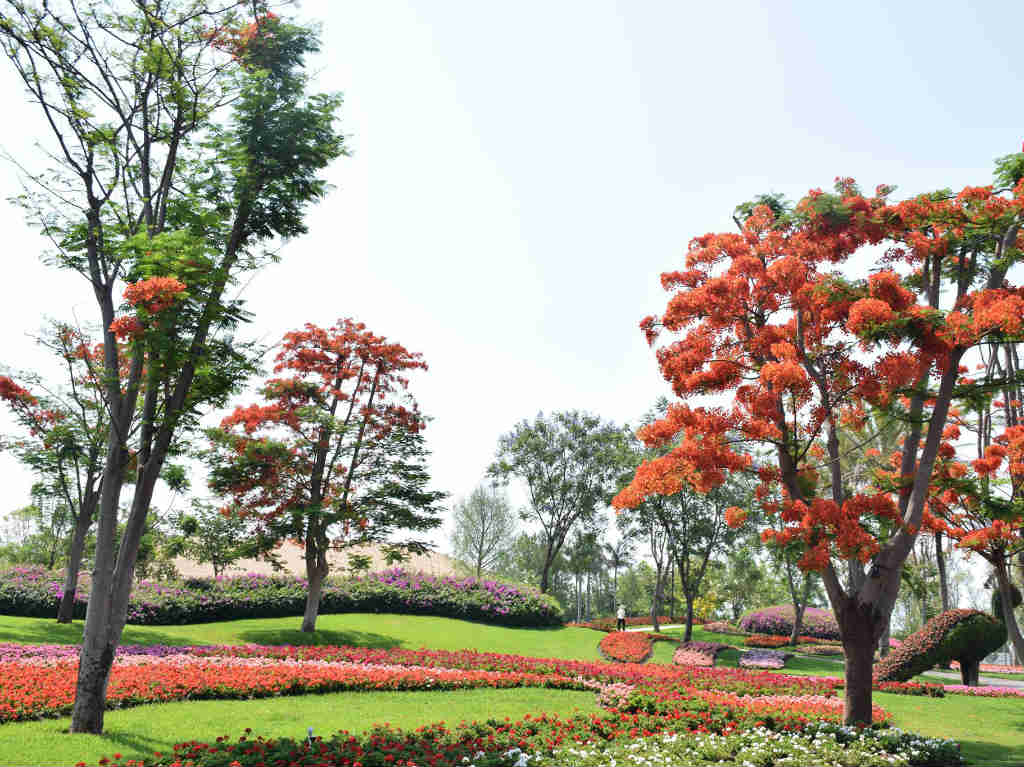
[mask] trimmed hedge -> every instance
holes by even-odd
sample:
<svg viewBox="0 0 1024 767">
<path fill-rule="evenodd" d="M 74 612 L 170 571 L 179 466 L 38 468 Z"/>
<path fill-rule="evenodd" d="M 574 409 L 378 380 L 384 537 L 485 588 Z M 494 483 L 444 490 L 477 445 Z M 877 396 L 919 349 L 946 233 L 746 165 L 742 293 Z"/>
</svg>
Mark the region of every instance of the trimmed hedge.
<svg viewBox="0 0 1024 767">
<path fill-rule="evenodd" d="M 320 613 L 370 612 L 430 615 L 472 620 L 507 626 L 553 626 L 562 624 L 562 610 L 555 599 L 536 590 L 493 580 L 435 576 L 398 568 L 351 578 L 329 578 L 323 588 Z M 129 602 L 128 623 L 140 625 L 175 625 L 236 619 L 302 616 L 305 604 L 307 581 L 293 576 L 251 574 L 213 578 L 192 578 L 177 582 L 159 583 L 145 581 L 135 586 Z M 0 571 L 0 614 L 33 617 L 55 617 L 61 593 L 63 574 L 21 567 Z M 89 576 L 83 576 L 75 596 L 75 618 L 84 618 L 89 587 Z"/>
<path fill-rule="evenodd" d="M 940 664 L 956 660 L 963 666 L 975 666 L 986 656 L 1004 644 L 1008 636 L 1005 624 L 988 614 L 976 610 L 958 609 L 944 612 L 928 621 L 922 629 L 906 638 L 903 642 L 875 665 L 874 678 L 876 682 L 897 681 L 906 681 Z"/>
<path fill-rule="evenodd" d="M 795 616 L 793 605 L 777 605 L 750 612 L 741 617 L 738 623 L 739 628 L 745 632 L 755 634 L 782 635 L 788 636 L 792 633 Z M 836 640 L 841 638 L 837 622 L 831 611 L 819 608 L 807 607 L 804 613 L 801 634 L 821 639 Z"/>
</svg>

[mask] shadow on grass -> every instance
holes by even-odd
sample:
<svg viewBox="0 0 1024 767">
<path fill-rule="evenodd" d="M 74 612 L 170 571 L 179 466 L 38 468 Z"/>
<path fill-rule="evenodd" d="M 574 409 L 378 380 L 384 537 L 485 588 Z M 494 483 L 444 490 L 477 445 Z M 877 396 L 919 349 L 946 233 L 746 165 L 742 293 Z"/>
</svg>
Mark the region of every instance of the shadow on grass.
<svg viewBox="0 0 1024 767">
<path fill-rule="evenodd" d="M 964 761 L 969 765 L 983 765 L 987 767 L 1019 767 L 1024 761 L 1024 748 L 1009 749 L 1003 744 L 988 741 L 966 740 L 958 737 L 953 739 L 960 743 Z"/>
<path fill-rule="evenodd" d="M 404 643 L 402 639 L 374 633 L 351 630 L 320 630 L 310 633 L 292 629 L 252 629 L 238 632 L 237 637 L 247 643 L 267 645 L 341 645 L 385 649 L 402 647 Z"/>
<path fill-rule="evenodd" d="M 70 624 L 58 624 L 55 620 L 37 619 L 27 619 L 13 624 L 0 625 L 0 642 L 6 642 L 24 644 L 81 644 L 84 625 L 84 621 L 76 621 Z M 180 636 L 176 636 L 148 627 L 142 632 L 134 631 L 133 625 L 125 628 L 122 644 L 156 645 L 154 644 L 181 645 L 190 643 Z"/>
</svg>

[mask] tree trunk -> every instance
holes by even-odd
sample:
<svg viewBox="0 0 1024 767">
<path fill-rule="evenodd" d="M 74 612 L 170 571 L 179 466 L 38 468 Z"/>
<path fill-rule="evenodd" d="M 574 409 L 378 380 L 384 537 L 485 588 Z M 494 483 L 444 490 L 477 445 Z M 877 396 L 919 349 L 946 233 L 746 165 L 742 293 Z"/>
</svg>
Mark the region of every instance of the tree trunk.
<svg viewBox="0 0 1024 767">
<path fill-rule="evenodd" d="M 314 567 L 311 572 L 307 571 L 308 587 L 307 596 L 301 628 L 302 632 L 311 633 L 315 631 L 325 574 L 320 567 Z"/>
<path fill-rule="evenodd" d="M 104 470 L 104 478 L 98 511 L 97 541 L 92 581 L 86 615 L 70 731 L 101 734 L 103 729 L 106 691 L 117 643 L 111 630 L 113 592 L 115 583 L 115 543 L 118 498 L 122 484 L 124 469 L 128 457 L 127 452 L 112 439 L 108 448 Z"/>
<path fill-rule="evenodd" d="M 980 661 L 975 659 L 965 660 L 967 659 L 959 659 L 962 682 L 963 685 L 972 687 L 979 686 Z"/>
<path fill-rule="evenodd" d="M 61 600 L 58 608 L 57 623 L 71 623 L 74 615 L 75 596 L 77 588 L 81 564 L 83 557 L 87 535 L 92 523 L 92 514 L 86 515 L 80 510 L 73 533 L 65 573 L 65 580 Z"/>
<path fill-rule="evenodd" d="M 794 602 L 794 620 L 791 634 L 789 644 L 793 646 L 797 645 L 802 628 L 802 622 L 806 607 L 806 603 Z"/>
<path fill-rule="evenodd" d="M 317 527 L 311 519 L 307 532 L 307 536 L 305 556 L 308 586 L 306 603 L 300 631 L 308 633 L 314 632 L 318 616 L 323 584 L 328 572 L 328 565 L 326 557 L 326 541 L 317 539 L 318 535 Z"/>
<path fill-rule="evenodd" d="M 549 592 L 550 578 L 550 570 L 553 559 L 549 551 L 546 556 L 545 561 L 540 576 L 540 591 L 545 594 Z"/>
<path fill-rule="evenodd" d="M 684 591 L 686 603 L 686 612 L 684 636 L 684 642 L 688 642 L 691 641 L 694 612 L 693 607 L 693 595 Z"/>
<path fill-rule="evenodd" d="M 945 612 L 951 609 L 949 588 L 945 556 L 942 548 L 943 534 L 940 532 L 936 532 L 934 537 L 936 558 L 941 598 L 942 611 Z"/>
<path fill-rule="evenodd" d="M 872 720 L 872 678 L 875 643 L 870 624 L 866 618 L 855 613 L 848 618 L 842 632 L 845 657 L 845 680 L 844 725 L 870 724 Z"/>
<path fill-rule="evenodd" d="M 891 633 L 891 614 L 890 618 L 885 622 L 882 633 L 879 640 L 878 647 L 878 653 L 879 657 L 884 657 L 888 655 L 890 651 Z"/>
<path fill-rule="evenodd" d="M 1009 639 L 1017 658 L 1024 658 L 1024 638 L 1017 623 L 1013 605 L 1012 592 L 1013 587 L 1008 574 L 1005 558 L 999 558 L 994 564 L 1003 612 L 1003 619 L 1006 626 Z"/>
<path fill-rule="evenodd" d="M 652 600 L 652 604 L 651 613 L 653 629 L 654 632 L 660 633 L 660 628 L 658 620 L 662 600 L 663 586 L 663 577 L 661 572 L 657 570 L 656 574 L 654 592 Z"/>
</svg>

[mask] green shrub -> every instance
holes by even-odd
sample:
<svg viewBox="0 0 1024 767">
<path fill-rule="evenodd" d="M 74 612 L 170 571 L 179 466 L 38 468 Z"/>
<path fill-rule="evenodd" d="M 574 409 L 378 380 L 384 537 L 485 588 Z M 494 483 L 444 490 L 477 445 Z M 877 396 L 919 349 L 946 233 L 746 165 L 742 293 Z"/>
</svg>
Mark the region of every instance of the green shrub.
<svg viewBox="0 0 1024 767">
<path fill-rule="evenodd" d="M 940 664 L 956 660 L 963 666 L 973 666 L 1005 643 L 1007 636 L 1005 624 L 988 614 L 974 610 L 960 609 L 945 612 L 928 621 L 922 629 L 908 637 L 875 665 L 874 676 L 876 682 L 895 681 L 906 681 Z"/>
</svg>

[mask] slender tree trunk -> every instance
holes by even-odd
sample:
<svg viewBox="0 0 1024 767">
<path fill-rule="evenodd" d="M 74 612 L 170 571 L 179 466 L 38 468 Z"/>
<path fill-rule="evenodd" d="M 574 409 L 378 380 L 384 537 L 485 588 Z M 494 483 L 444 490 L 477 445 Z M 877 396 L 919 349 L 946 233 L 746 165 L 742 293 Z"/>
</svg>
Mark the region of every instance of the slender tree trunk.
<svg viewBox="0 0 1024 767">
<path fill-rule="evenodd" d="M 652 623 L 654 632 L 660 633 L 660 627 L 658 619 L 663 598 L 663 594 L 664 578 L 662 570 L 659 568 L 656 572 L 654 593 L 652 600 Z"/>
<path fill-rule="evenodd" d="M 63 592 L 58 609 L 57 618 L 58 623 L 70 623 L 73 619 L 75 599 L 81 564 L 84 554 L 86 538 L 92 523 L 92 512 L 88 516 L 80 510 L 74 529 L 68 555 Z"/>
<path fill-rule="evenodd" d="M 794 617 L 793 626 L 790 638 L 789 644 L 794 646 L 798 644 L 799 639 L 802 629 L 802 623 L 806 607 L 806 603 L 801 603 L 799 600 L 794 603 Z"/>
<path fill-rule="evenodd" d="M 688 642 L 691 641 L 692 635 L 692 630 L 694 615 L 694 611 L 693 607 L 694 597 L 690 592 L 684 591 L 686 606 L 685 626 L 684 635 L 684 642 Z"/>
<path fill-rule="evenodd" d="M 943 551 L 943 534 L 937 531 L 934 536 L 936 559 L 940 589 L 942 611 L 945 612 L 951 609 L 949 588 L 945 555 Z"/>
<path fill-rule="evenodd" d="M 326 556 L 326 542 L 319 538 L 311 522 L 306 545 L 306 568 L 308 585 L 307 596 L 301 628 L 302 632 L 311 633 L 315 631 L 316 623 L 318 617 L 323 585 L 328 571 Z"/>
<path fill-rule="evenodd" d="M 1005 558 L 999 558 L 994 564 L 1003 612 L 1003 619 L 1006 626 L 1009 639 L 1017 658 L 1024 658 L 1024 641 L 1014 611 L 1012 596 L 1012 585 L 1007 568 Z"/>
<path fill-rule="evenodd" d="M 87 608 L 70 731 L 101 734 L 103 730 L 106 692 L 116 647 L 111 630 L 115 558 L 114 545 L 115 541 L 118 501 L 128 454 L 112 437 L 105 460 L 104 479 L 98 513 L 97 545 L 89 600 Z"/>
<path fill-rule="evenodd" d="M 669 617 L 671 622 L 674 623 L 676 615 L 675 610 L 675 566 L 674 561 L 670 557 L 669 570 L 669 597 L 668 601 L 669 605 Z"/>
<path fill-rule="evenodd" d="M 307 570 L 308 587 L 307 596 L 301 628 L 302 632 L 311 633 L 315 631 L 324 580 L 324 574 L 320 568 L 313 568 L 312 574 Z"/>
</svg>

